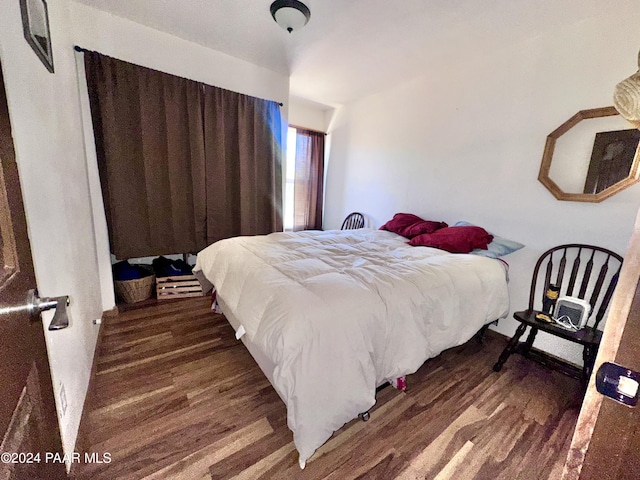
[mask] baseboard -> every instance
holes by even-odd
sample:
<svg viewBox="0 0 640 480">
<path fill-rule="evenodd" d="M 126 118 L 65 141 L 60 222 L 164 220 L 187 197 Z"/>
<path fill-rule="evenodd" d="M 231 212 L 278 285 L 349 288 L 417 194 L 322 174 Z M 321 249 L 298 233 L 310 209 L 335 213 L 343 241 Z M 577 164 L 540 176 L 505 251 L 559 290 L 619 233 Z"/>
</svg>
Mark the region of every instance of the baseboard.
<svg viewBox="0 0 640 480">
<path fill-rule="evenodd" d="M 569 376 L 573 376 L 576 371 L 582 371 L 582 366 L 574 363 L 564 358 L 543 350 L 539 349 L 532 345 L 531 351 L 536 361 L 540 359 L 540 363 L 550 367 L 556 366 L 558 364 L 565 364 L 570 370 Z M 492 329 L 491 327 L 485 332 L 495 337 L 499 337 L 503 339 L 507 342 L 511 339 L 511 337 Z M 525 343 L 521 341 L 520 344 Z M 514 352 L 520 354 L 520 352 Z M 540 358 L 542 357 L 548 357 L 546 358 Z"/>
<path fill-rule="evenodd" d="M 111 309 L 104 312 L 103 313 L 103 318 L 108 317 L 114 317 L 119 315 L 119 310 L 117 306 L 115 306 L 111 308 Z"/>
<path fill-rule="evenodd" d="M 528 351 L 527 353 L 523 341 L 516 348 L 515 353 L 519 354 L 549 368 L 576 379 L 581 381 L 583 368 L 569 361 L 533 347 Z"/>
<path fill-rule="evenodd" d="M 105 321 L 118 315 L 118 309 L 115 307 L 110 310 L 103 313 L 99 328 L 92 364 L 87 391 L 83 405 L 76 443 L 74 451 L 82 455 L 86 452 L 87 438 L 90 428 L 89 414 L 92 408 L 94 395 L 94 386 L 97 368 L 98 354 L 102 346 L 103 334 L 103 328 Z M 73 462 L 69 474 L 69 479 L 77 478 L 76 472 L 80 462 Z"/>
</svg>

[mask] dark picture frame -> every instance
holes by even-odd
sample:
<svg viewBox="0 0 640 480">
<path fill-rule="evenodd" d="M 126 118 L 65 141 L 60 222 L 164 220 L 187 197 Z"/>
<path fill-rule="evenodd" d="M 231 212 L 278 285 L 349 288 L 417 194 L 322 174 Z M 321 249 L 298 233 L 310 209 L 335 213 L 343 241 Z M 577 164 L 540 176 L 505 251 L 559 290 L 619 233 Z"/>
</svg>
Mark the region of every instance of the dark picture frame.
<svg viewBox="0 0 640 480">
<path fill-rule="evenodd" d="M 628 178 L 632 172 L 640 156 L 640 129 L 630 129 L 597 133 L 595 139 L 584 189 L 584 193 L 598 193 Z"/>
<path fill-rule="evenodd" d="M 38 56 L 49 72 L 54 73 L 53 58 L 49 25 L 48 10 L 46 0 L 20 0 L 20 4 L 24 35 L 27 42 Z"/>
</svg>

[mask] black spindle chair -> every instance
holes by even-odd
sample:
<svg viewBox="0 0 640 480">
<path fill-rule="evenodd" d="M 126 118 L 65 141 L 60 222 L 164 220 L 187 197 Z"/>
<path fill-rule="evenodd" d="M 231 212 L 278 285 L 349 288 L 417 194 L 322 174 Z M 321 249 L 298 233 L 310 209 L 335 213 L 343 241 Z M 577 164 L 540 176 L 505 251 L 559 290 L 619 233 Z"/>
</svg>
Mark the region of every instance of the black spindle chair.
<svg viewBox="0 0 640 480">
<path fill-rule="evenodd" d="M 353 212 L 348 215 L 343 222 L 341 229 L 342 230 L 359 229 L 364 227 L 364 217 L 361 213 Z"/>
<path fill-rule="evenodd" d="M 557 367 L 564 373 L 579 379 L 585 388 L 591 374 L 603 332 L 598 328 L 606 313 L 618 280 L 623 259 L 620 255 L 601 247 L 579 244 L 568 244 L 555 247 L 545 252 L 537 261 L 533 274 L 527 310 L 515 312 L 514 317 L 520 324 L 515 333 L 493 367 L 494 371 L 499 371 L 512 353 L 519 353 L 552 367 Z M 559 286 L 559 297 L 566 296 L 578 297 L 583 300 L 587 299 L 592 308 L 586 327 L 576 331 L 567 330 L 554 323 L 547 323 L 535 317 L 541 311 L 542 302 L 550 285 Z M 531 348 L 539 330 L 583 346 L 583 370 Z M 529 326 L 530 332 L 525 342 L 518 342 Z M 565 273 L 569 273 L 568 280 Z"/>
</svg>

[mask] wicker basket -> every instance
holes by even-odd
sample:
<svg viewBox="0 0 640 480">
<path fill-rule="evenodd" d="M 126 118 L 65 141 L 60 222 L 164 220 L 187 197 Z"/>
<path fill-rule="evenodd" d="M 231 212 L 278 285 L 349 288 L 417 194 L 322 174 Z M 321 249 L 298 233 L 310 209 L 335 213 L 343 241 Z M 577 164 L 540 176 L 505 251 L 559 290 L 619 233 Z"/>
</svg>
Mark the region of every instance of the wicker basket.
<svg viewBox="0 0 640 480">
<path fill-rule="evenodd" d="M 154 292 L 155 282 L 156 278 L 153 274 L 149 276 L 138 279 L 119 281 L 114 281 L 116 294 L 126 303 L 136 303 L 151 298 Z"/>
</svg>

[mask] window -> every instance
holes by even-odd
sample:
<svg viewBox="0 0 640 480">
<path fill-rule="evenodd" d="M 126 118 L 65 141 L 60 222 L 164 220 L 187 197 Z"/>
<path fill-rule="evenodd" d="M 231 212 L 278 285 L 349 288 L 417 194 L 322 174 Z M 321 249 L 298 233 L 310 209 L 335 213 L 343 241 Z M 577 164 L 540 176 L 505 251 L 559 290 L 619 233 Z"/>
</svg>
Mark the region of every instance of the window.
<svg viewBox="0 0 640 480">
<path fill-rule="evenodd" d="M 289 127 L 287 141 L 287 152 L 285 169 L 284 222 L 285 231 L 293 231 L 322 228 L 322 218 L 324 175 L 324 149 L 325 133 L 294 127 Z"/>
</svg>

